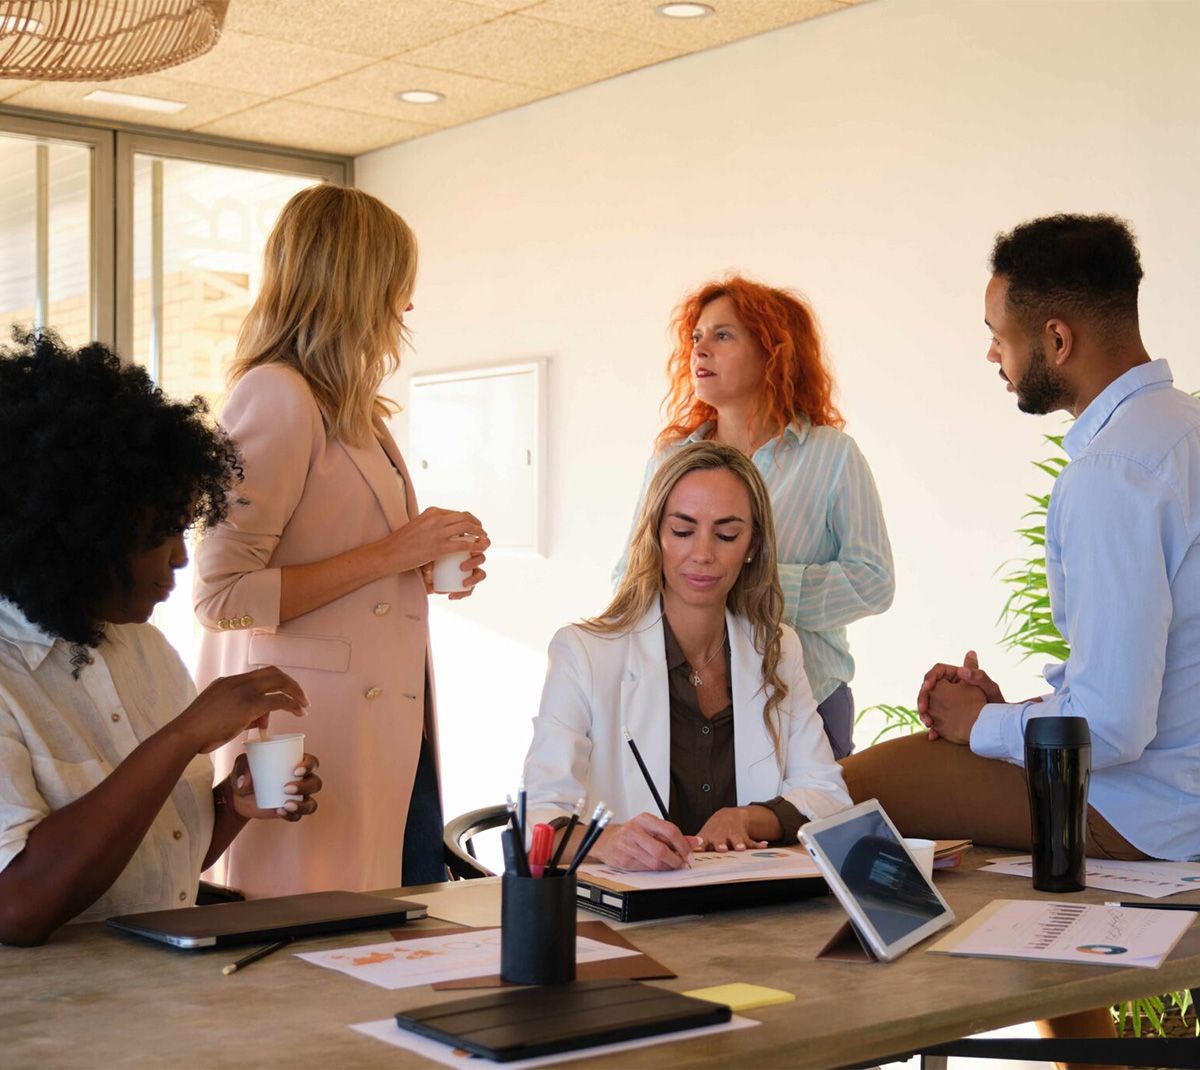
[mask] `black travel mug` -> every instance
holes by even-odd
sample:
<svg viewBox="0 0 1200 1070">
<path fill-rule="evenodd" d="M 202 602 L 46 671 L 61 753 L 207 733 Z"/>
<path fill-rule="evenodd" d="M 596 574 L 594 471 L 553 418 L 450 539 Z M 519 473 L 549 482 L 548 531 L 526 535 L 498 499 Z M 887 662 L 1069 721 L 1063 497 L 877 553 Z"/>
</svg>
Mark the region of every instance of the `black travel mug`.
<svg viewBox="0 0 1200 1070">
<path fill-rule="evenodd" d="M 507 872 L 502 876 L 501 978 L 505 981 L 524 984 L 557 984 L 574 980 L 576 968 L 576 882 L 575 875 L 545 878 L 523 877 Z"/>
<path fill-rule="evenodd" d="M 1086 825 L 1091 758 L 1091 737 L 1086 717 L 1041 716 L 1029 718 L 1025 730 L 1025 760 L 1030 808 L 1032 851 L 1032 880 L 1035 889 L 1057 893 L 1079 891 L 1085 887 Z"/>
</svg>

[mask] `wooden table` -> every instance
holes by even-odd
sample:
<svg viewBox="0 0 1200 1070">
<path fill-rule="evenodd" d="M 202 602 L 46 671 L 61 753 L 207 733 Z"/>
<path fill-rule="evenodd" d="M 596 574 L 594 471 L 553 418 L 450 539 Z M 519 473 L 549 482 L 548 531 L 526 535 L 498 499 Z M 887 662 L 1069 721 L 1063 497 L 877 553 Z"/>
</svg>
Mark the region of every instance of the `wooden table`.
<svg viewBox="0 0 1200 1070">
<path fill-rule="evenodd" d="M 815 960 L 815 953 L 844 919 L 834 899 L 824 898 L 626 929 L 627 938 L 678 973 L 678 979 L 656 983 L 680 990 L 740 980 L 784 989 L 797 995 L 796 1002 L 754 1010 L 761 1027 L 690 1042 L 668 1043 L 638 1051 L 636 1065 L 651 1067 L 836 1067 L 867 1061 L 1010 1024 L 1200 984 L 1200 924 L 1187 932 L 1169 960 L 1157 971 L 949 957 L 927 953 L 925 943 L 892 964 L 854 964 Z M 388 991 L 309 964 L 284 951 L 228 978 L 220 968 L 238 955 L 225 951 L 182 952 L 117 934 L 100 925 L 67 926 L 42 949 L 0 948 L 0 1067 L 98 1067 L 315 1068 L 428 1066 L 413 1055 L 351 1031 L 349 1024 L 388 1017 L 396 1010 L 466 996 L 422 988 Z M 1047 898 L 1019 878 L 974 871 L 998 852 L 975 849 L 960 870 L 938 873 L 937 884 L 962 920 L 994 898 Z M 367 933 L 304 942 L 304 950 L 351 946 L 387 938 Z M 628 1066 L 628 1056 L 578 1060 L 575 1065 Z M 1076 902 L 1102 902 L 1114 894 L 1088 891 L 1069 897 Z M 434 928 L 447 925 L 432 919 L 416 924 Z"/>
</svg>

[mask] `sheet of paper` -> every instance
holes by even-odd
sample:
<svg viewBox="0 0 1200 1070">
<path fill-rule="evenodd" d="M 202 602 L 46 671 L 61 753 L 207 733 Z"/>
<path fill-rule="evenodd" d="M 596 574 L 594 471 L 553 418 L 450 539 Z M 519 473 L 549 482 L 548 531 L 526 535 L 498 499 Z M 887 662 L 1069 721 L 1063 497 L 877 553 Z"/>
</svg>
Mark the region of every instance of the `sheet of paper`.
<svg viewBox="0 0 1200 1070">
<path fill-rule="evenodd" d="M 466 933 L 445 933 L 427 939 L 412 939 L 325 951 L 300 953 L 296 956 L 316 965 L 335 970 L 386 989 L 399 989 L 443 981 L 499 974 L 501 937 L 500 928 Z M 636 948 L 624 948 L 577 936 L 576 963 L 641 954 Z"/>
<path fill-rule="evenodd" d="M 1184 862 L 1089 860 L 1086 860 L 1086 882 L 1087 887 L 1152 898 L 1160 898 L 1188 891 L 1200 891 L 1200 864 Z M 988 866 L 981 867 L 981 871 L 1002 873 L 1032 879 L 1032 866 L 1031 855 L 1013 858 L 993 859 Z"/>
<path fill-rule="evenodd" d="M 625 871 L 601 864 L 583 864 L 577 871 L 580 880 L 596 882 L 622 890 L 660 889 L 751 880 L 800 877 L 820 877 L 820 871 L 805 851 L 791 848 L 766 848 L 758 850 L 719 852 L 696 852 L 692 869 L 665 871 Z"/>
<path fill-rule="evenodd" d="M 457 881 L 447 885 L 444 890 L 414 894 L 410 901 L 425 904 L 430 917 L 469 927 L 498 927 L 501 922 L 501 888 L 499 878 L 485 878 L 481 879 Z"/>
<path fill-rule="evenodd" d="M 729 1022 L 695 1029 L 657 1035 L 634 1040 L 523 1060 L 495 1063 L 398 1027 L 394 1018 L 351 1025 L 352 1029 L 446 1066 L 459 1067 L 470 1064 L 476 1067 L 502 1066 L 510 1070 L 524 1070 L 587 1057 L 592 1058 L 676 1041 L 680 1041 L 758 1026 L 760 1022 L 735 1016 Z"/>
<path fill-rule="evenodd" d="M 1028 959 L 1093 965 L 1158 967 L 1196 917 L 1190 912 L 1111 907 L 1047 900 L 1039 901 L 995 900 L 929 949 L 934 952 L 972 956 Z"/>
</svg>

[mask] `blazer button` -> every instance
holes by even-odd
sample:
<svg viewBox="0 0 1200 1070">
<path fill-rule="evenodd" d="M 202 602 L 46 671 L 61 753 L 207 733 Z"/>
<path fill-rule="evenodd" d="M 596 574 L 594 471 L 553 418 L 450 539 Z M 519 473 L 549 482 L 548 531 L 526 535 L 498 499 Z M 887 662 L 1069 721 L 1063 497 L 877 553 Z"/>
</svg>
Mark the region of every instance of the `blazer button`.
<svg viewBox="0 0 1200 1070">
<path fill-rule="evenodd" d="M 222 618 L 218 620 L 217 625 L 218 629 L 223 630 L 227 630 L 230 626 L 230 622 L 228 618 Z"/>
<path fill-rule="evenodd" d="M 247 628 L 252 626 L 254 622 L 252 617 L 248 615 L 243 615 L 239 621 L 240 627 Z"/>
<path fill-rule="evenodd" d="M 364 692 L 364 697 L 368 700 L 373 700 L 382 694 L 382 689 L 378 687 L 371 687 Z"/>
<path fill-rule="evenodd" d="M 381 617 L 385 615 L 389 612 L 391 607 L 389 603 L 383 602 L 378 602 L 373 608 L 374 615 Z"/>
</svg>

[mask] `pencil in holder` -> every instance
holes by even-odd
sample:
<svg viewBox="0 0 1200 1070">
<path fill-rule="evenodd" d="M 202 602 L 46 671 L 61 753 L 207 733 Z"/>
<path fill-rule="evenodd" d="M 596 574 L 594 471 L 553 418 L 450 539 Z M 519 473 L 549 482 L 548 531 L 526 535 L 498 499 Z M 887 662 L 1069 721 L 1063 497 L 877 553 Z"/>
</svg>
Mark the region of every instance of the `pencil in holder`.
<svg viewBox="0 0 1200 1070">
<path fill-rule="evenodd" d="M 501 975 L 504 981 L 523 984 L 554 984 L 574 981 L 576 972 L 576 881 L 574 875 L 541 879 L 505 873 L 502 879 Z"/>
</svg>

